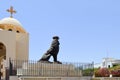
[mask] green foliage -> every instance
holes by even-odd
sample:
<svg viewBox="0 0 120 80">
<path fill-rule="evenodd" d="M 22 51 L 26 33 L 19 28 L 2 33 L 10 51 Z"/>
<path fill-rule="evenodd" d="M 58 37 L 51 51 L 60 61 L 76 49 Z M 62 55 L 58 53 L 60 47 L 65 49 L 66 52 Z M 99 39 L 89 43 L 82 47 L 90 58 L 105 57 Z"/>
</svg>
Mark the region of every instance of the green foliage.
<svg viewBox="0 0 120 80">
<path fill-rule="evenodd" d="M 86 69 L 82 71 L 84 77 L 85 76 L 92 76 L 94 72 L 93 73 L 93 69 L 89 68 L 87 69 Z"/>
<path fill-rule="evenodd" d="M 120 77 L 120 64 L 115 66 L 111 68 L 110 67 L 110 71 L 113 77 Z"/>
<path fill-rule="evenodd" d="M 112 70 L 120 70 L 120 65 L 117 65 L 111 68 L 109 69 Z"/>
</svg>

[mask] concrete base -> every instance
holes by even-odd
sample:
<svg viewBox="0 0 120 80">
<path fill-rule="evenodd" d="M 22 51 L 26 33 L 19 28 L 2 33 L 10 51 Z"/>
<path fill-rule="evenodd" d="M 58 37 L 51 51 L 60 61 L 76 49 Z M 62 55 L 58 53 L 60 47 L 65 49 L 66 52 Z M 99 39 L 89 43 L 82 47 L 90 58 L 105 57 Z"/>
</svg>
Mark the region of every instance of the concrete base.
<svg viewBox="0 0 120 80">
<path fill-rule="evenodd" d="M 120 77 L 96 77 L 92 79 L 99 80 L 120 80 Z"/>
<path fill-rule="evenodd" d="M 21 77 L 20 80 L 91 80 L 91 77 Z"/>
<path fill-rule="evenodd" d="M 9 77 L 10 79 L 8 80 L 18 80 L 18 76 L 11 76 Z"/>
</svg>

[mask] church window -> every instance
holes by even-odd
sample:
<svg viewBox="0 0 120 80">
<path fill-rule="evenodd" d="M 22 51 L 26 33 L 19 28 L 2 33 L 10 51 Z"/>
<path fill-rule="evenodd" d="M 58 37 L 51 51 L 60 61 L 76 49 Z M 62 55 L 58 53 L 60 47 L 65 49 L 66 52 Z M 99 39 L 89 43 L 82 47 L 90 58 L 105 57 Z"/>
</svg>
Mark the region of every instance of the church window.
<svg viewBox="0 0 120 80">
<path fill-rule="evenodd" d="M 12 31 L 12 29 L 8 29 L 8 31 Z"/>
<path fill-rule="evenodd" d="M 20 33 L 18 30 L 15 32 Z"/>
</svg>

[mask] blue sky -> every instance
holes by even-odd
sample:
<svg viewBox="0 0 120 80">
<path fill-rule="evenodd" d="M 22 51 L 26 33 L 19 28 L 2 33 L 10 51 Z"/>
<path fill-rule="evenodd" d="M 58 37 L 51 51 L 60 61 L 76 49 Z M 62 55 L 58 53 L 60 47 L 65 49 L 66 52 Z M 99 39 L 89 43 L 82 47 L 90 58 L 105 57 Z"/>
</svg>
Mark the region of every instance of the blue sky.
<svg viewBox="0 0 120 80">
<path fill-rule="evenodd" d="M 102 58 L 106 57 L 110 57 L 120 59 L 120 26 L 120 0 L 1 0 L 0 3 L 0 19 L 7 17 L 9 17 L 10 14 L 6 12 L 6 8 L 7 10 L 12 5 L 17 12 L 17 14 L 14 14 L 14 18 L 15 18 L 20 21 L 26 31 L 29 32 L 30 36 L 29 47 L 29 56 L 30 60 L 39 60 L 44 53 L 49 49 L 52 39 L 53 36 L 56 35 L 60 37 L 60 50 L 58 56 L 58 60 L 64 62 L 90 62 L 94 61 L 96 63 L 101 62 Z M 51 60 L 52 62 L 52 57 Z"/>
</svg>

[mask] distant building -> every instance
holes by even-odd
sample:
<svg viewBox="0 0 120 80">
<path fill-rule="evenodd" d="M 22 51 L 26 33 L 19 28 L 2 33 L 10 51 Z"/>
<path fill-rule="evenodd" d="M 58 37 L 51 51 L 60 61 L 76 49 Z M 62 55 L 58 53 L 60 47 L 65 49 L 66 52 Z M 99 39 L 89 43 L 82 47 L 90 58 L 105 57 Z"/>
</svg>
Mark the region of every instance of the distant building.
<svg viewBox="0 0 120 80">
<path fill-rule="evenodd" d="M 103 58 L 101 63 L 98 63 L 94 64 L 94 68 L 104 68 L 102 67 L 109 68 L 115 66 L 119 64 L 120 64 L 120 59 L 108 58 Z"/>
</svg>

